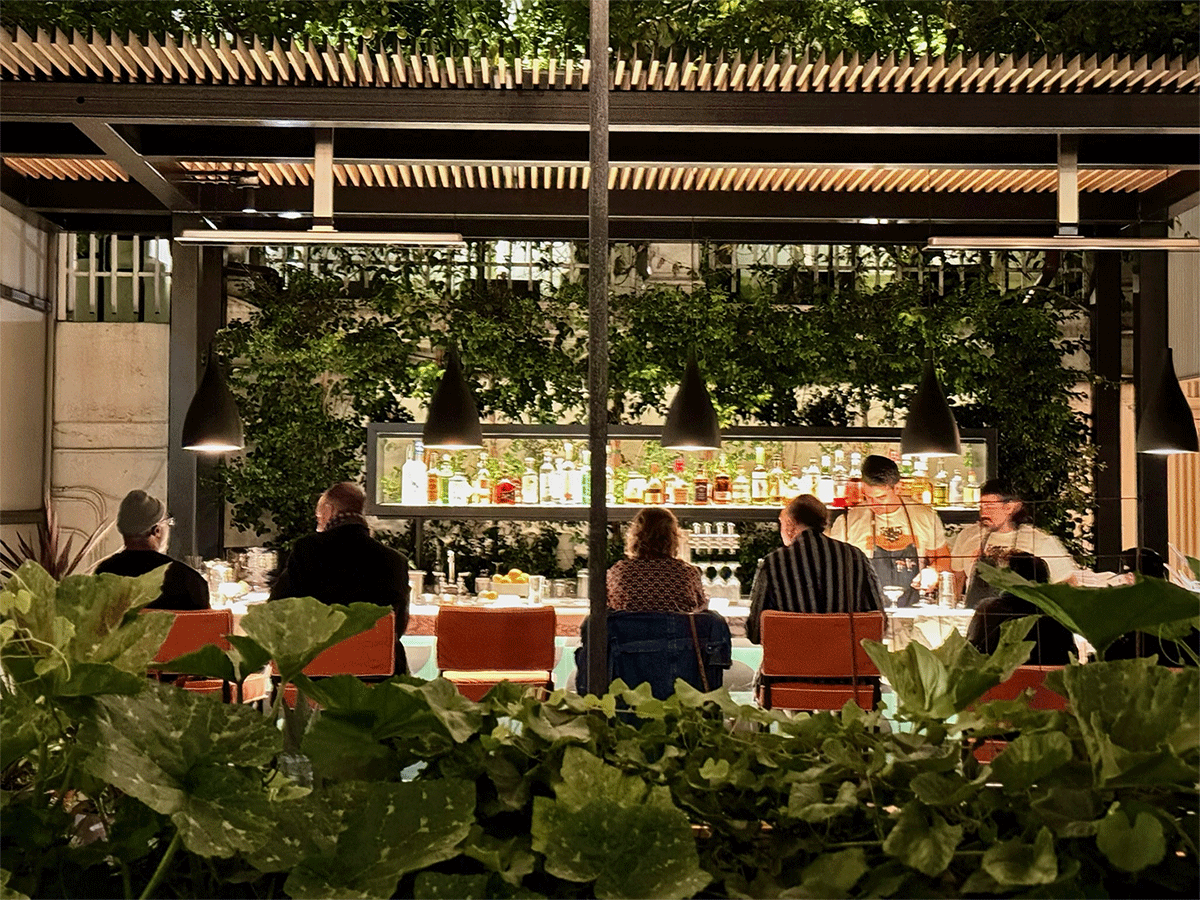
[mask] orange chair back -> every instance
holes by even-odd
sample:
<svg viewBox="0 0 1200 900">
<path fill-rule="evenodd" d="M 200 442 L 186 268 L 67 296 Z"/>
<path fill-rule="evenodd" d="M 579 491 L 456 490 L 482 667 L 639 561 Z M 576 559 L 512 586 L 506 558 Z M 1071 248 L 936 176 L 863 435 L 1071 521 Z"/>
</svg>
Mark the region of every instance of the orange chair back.
<svg viewBox="0 0 1200 900">
<path fill-rule="evenodd" d="M 799 680 L 817 678 L 849 678 L 856 674 L 860 676 L 877 676 L 879 671 L 859 643 L 864 639 L 882 641 L 884 621 L 882 612 L 854 613 L 853 641 L 849 614 L 819 614 L 766 611 L 761 616 L 762 675 Z"/>
<path fill-rule="evenodd" d="M 395 666 L 395 614 L 393 610 L 378 620 L 372 628 L 348 638 L 322 652 L 304 669 L 304 674 L 310 677 L 317 677 L 347 674 L 361 677 L 370 676 L 392 676 Z"/>
<path fill-rule="evenodd" d="M 1029 702 L 1031 708 L 1042 710 L 1065 710 L 1067 706 L 1067 699 L 1045 687 L 1044 680 L 1049 672 L 1062 669 L 1062 666 L 1040 666 L 1026 665 L 1018 668 L 1009 679 L 986 692 L 977 703 L 982 703 L 998 700 L 1014 700 L 1025 690 L 1032 688 L 1033 692 Z"/>
<path fill-rule="evenodd" d="M 437 665 L 440 670 L 553 670 L 555 661 L 555 610 L 548 607 L 495 608 L 441 607 L 435 621 Z"/>
<path fill-rule="evenodd" d="M 166 639 L 153 659 L 153 664 L 162 664 L 182 655 L 195 651 L 209 644 L 214 644 L 223 650 L 230 650 L 230 645 L 224 636 L 234 631 L 232 610 L 189 610 L 173 612 L 174 621 Z"/>
</svg>

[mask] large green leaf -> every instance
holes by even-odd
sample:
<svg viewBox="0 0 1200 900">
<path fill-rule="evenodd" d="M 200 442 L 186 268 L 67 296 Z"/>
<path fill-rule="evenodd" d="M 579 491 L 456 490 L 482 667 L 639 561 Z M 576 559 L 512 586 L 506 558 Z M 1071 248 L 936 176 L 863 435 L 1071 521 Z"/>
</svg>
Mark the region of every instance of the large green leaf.
<svg viewBox="0 0 1200 900">
<path fill-rule="evenodd" d="M 507 838 L 500 838 L 486 833 L 477 825 L 473 825 L 467 842 L 463 849 L 465 855 L 480 862 L 490 870 L 496 872 L 506 882 L 513 885 L 519 885 L 524 877 L 535 870 L 537 860 L 531 849 L 532 837 L 527 834 L 520 834 Z"/>
<path fill-rule="evenodd" d="M 838 788 L 836 798 L 829 802 L 825 802 L 821 786 L 813 783 L 793 783 L 790 790 L 786 813 L 788 817 L 811 823 L 825 822 L 853 810 L 860 805 L 857 794 L 857 783 L 844 780 Z"/>
<path fill-rule="evenodd" d="M 860 846 L 819 856 L 803 870 L 802 882 L 799 888 L 783 892 L 780 897 L 840 898 L 849 896 L 852 888 L 868 870 L 864 851 Z"/>
<path fill-rule="evenodd" d="M 252 865 L 264 872 L 288 871 L 299 865 L 305 858 L 330 856 L 336 853 L 337 838 L 344 826 L 343 821 L 346 810 L 333 808 L 323 793 L 312 792 L 304 796 L 272 804 L 271 811 L 275 821 L 269 829 L 270 839 L 257 850 L 247 856 Z"/>
<path fill-rule="evenodd" d="M 1002 784 L 1006 791 L 1023 791 L 1072 759 L 1073 751 L 1070 739 L 1060 732 L 1045 732 L 1020 735 L 1010 742 L 992 763 L 994 775 Z"/>
<path fill-rule="evenodd" d="M 114 630 L 121 626 L 128 613 L 142 608 L 159 596 L 167 565 L 140 576 L 126 577 L 107 574 L 69 576 L 60 583 L 57 592 L 57 604 L 59 613 L 68 617 L 77 627 L 72 649 L 74 658 L 108 662 L 106 657 L 98 656 L 97 652 Z"/>
<path fill-rule="evenodd" d="M 997 843 L 984 852 L 981 868 L 999 884 L 1004 886 L 1050 884 L 1058 878 L 1058 864 L 1054 849 L 1054 836 L 1048 828 L 1043 827 L 1039 831 L 1032 845 L 1019 839 Z"/>
<path fill-rule="evenodd" d="M 980 653 L 956 631 L 952 631 L 940 647 L 932 650 L 912 641 L 899 651 L 891 652 L 881 643 L 864 639 L 863 647 L 892 687 L 898 699 L 900 710 L 910 716 L 946 719 L 965 709 L 991 688 L 1005 680 L 1027 659 L 1033 643 L 1023 639 L 1036 621 L 1035 615 L 1003 623 L 997 649 L 989 656 Z"/>
<path fill-rule="evenodd" d="M 578 747 L 569 747 L 563 755 L 562 781 L 555 785 L 555 799 L 536 797 L 533 804 L 533 849 L 545 855 L 546 872 L 571 882 L 595 882 L 595 895 L 600 898 L 631 897 L 683 898 L 691 896 L 709 883 L 710 877 L 701 869 L 688 818 L 674 805 L 667 787 L 647 785 L 641 778 L 625 774 Z"/>
<path fill-rule="evenodd" d="M 346 622 L 346 614 L 337 606 L 324 604 L 312 597 L 301 597 L 280 600 L 254 606 L 241 621 L 241 628 L 244 634 L 255 641 L 268 652 L 278 668 L 282 681 L 291 681 L 324 649 L 334 643 L 333 638 Z"/>
<path fill-rule="evenodd" d="M 152 611 L 139 616 L 104 635 L 91 653 L 93 661 L 109 663 L 116 668 L 131 673 L 144 674 L 170 632 L 175 618 L 169 613 Z"/>
<path fill-rule="evenodd" d="M 214 644 L 207 644 L 197 650 L 187 653 L 168 661 L 163 667 L 164 671 L 177 674 L 192 675 L 232 682 L 236 680 L 235 666 L 226 652 Z"/>
<path fill-rule="evenodd" d="M 1065 667 L 1057 676 L 1077 718 L 1098 783 L 1104 784 L 1125 782 L 1140 783 L 1195 783 L 1195 764 L 1200 746 L 1200 672 L 1192 667 L 1175 672 L 1144 658 Z"/>
<path fill-rule="evenodd" d="M 1132 823 L 1119 804 L 1114 804 L 1099 825 L 1096 837 L 1097 846 L 1116 868 L 1129 872 L 1136 872 L 1161 862 L 1166 853 L 1166 844 L 1161 822 L 1151 813 L 1139 811 Z"/>
<path fill-rule="evenodd" d="M 1186 621 L 1200 628 L 1200 596 L 1162 579 L 1137 577 L 1134 584 L 1120 587 L 1081 588 L 1063 584 L 1035 584 L 1008 570 L 979 563 L 978 572 L 989 584 L 1028 600 L 1068 628 L 1085 637 L 1101 655 L 1117 637 L 1136 630 L 1153 632 L 1160 626 Z"/>
<path fill-rule="evenodd" d="M 963 836 L 963 826 L 951 826 L 938 814 L 931 811 L 918 801 L 911 801 L 903 809 L 896 823 L 888 834 L 883 845 L 884 852 L 930 877 L 936 877 L 947 869 Z"/>
<path fill-rule="evenodd" d="M 135 697 L 108 696 L 98 699 L 98 711 L 79 736 L 82 743 L 93 748 L 85 763 L 89 772 L 171 818 L 189 850 L 203 856 L 230 856 L 239 851 L 251 852 L 269 838 L 272 816 L 259 769 L 281 750 L 281 736 L 254 709 L 222 703 L 210 695 L 197 695 L 169 686 L 153 685 Z"/>
<path fill-rule="evenodd" d="M 416 875 L 413 897 L 418 900 L 485 900 L 493 896 L 488 890 L 489 875 L 485 873 L 471 874 L 456 874 L 427 871 Z"/>
<path fill-rule="evenodd" d="M 459 855 L 459 844 L 467 837 L 475 812 L 475 789 L 472 783 L 455 779 L 401 783 L 343 784 L 328 791 L 329 805 L 343 811 L 343 828 L 332 851 L 309 857 L 292 869 L 284 888 L 294 898 L 360 897 L 391 897 L 401 876 Z"/>
</svg>

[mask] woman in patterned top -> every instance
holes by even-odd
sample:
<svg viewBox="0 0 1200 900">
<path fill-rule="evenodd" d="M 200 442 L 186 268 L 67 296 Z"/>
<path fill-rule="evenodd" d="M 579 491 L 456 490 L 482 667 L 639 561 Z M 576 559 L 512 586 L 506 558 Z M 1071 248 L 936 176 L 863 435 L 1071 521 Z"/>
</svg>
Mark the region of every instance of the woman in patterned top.
<svg viewBox="0 0 1200 900">
<path fill-rule="evenodd" d="M 657 507 L 641 509 L 632 521 L 626 539 L 626 558 L 615 563 L 607 572 L 608 607 L 614 611 L 688 613 L 707 609 L 708 599 L 704 593 L 698 569 L 677 558 L 681 538 L 677 520 L 671 511 Z"/>
</svg>

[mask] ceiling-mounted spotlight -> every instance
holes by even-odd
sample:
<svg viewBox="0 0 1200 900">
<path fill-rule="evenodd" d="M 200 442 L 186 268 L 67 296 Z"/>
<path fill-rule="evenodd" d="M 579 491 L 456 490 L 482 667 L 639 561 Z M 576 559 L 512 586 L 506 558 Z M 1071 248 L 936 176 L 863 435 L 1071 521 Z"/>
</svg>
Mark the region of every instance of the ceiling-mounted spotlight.
<svg viewBox="0 0 1200 900">
<path fill-rule="evenodd" d="M 278 217 L 282 219 L 291 220 L 299 219 L 303 216 L 302 212 L 295 210 L 286 210 L 278 213 Z"/>
<path fill-rule="evenodd" d="M 240 175 L 237 180 L 237 186 L 242 191 L 243 199 L 242 212 L 246 214 L 252 214 L 257 213 L 256 196 L 256 190 L 259 185 L 259 179 L 257 174 Z"/>
</svg>

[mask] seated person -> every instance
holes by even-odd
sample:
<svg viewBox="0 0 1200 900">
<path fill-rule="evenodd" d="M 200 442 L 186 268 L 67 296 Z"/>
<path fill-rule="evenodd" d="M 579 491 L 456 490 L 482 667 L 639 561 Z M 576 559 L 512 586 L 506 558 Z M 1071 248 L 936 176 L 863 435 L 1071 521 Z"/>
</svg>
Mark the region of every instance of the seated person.
<svg viewBox="0 0 1200 900">
<path fill-rule="evenodd" d="M 1197 665 L 1196 656 L 1200 656 L 1200 632 L 1193 628 L 1188 637 L 1182 642 L 1163 640 L 1153 633 L 1135 631 L 1122 635 L 1108 647 L 1104 655 L 1106 660 L 1130 659 L 1140 657 L 1157 656 L 1159 664 L 1169 666 Z M 1129 548 L 1121 553 L 1122 568 L 1124 572 L 1135 572 L 1149 578 L 1165 579 L 1168 575 L 1162 557 L 1150 548 Z"/>
<path fill-rule="evenodd" d="M 1006 592 L 996 597 L 984 600 L 976 609 L 968 628 L 967 640 L 981 652 L 987 654 L 994 652 L 999 642 L 1001 626 L 1004 622 L 1030 615 L 1041 615 L 1026 639 L 1036 643 L 1026 664 L 1047 666 L 1066 665 L 1069 661 L 1069 654 L 1076 650 L 1072 632 L 1046 615 L 1029 601 Z M 1030 581 L 1038 583 L 1049 583 L 1049 568 L 1043 560 L 1023 551 L 1015 551 L 1008 556 L 1008 566 L 1013 572 Z"/>
<path fill-rule="evenodd" d="M 672 511 L 658 507 L 647 507 L 638 512 L 629 527 L 626 538 L 626 558 L 615 563 L 607 572 L 608 609 L 636 612 L 690 613 L 706 609 L 708 604 L 698 569 L 677 557 L 681 544 L 681 535 L 677 520 Z"/>
<path fill-rule="evenodd" d="M 170 610 L 197 610 L 210 608 L 208 584 L 200 574 L 190 567 L 166 555 L 173 520 L 167 516 L 163 502 L 140 489 L 128 493 L 120 505 L 117 518 L 117 529 L 124 539 L 124 549 L 102 561 L 96 568 L 96 574 L 108 573 L 123 576 L 140 576 L 164 565 L 168 566 L 163 581 L 160 596 L 144 608 Z"/>
<path fill-rule="evenodd" d="M 884 605 L 880 585 L 874 569 L 864 552 L 850 544 L 830 538 L 824 534 L 829 515 L 824 504 L 814 496 L 806 494 L 793 498 L 779 514 L 779 529 L 784 546 L 768 554 L 759 565 L 751 592 L 751 608 L 746 627 L 747 636 L 752 643 L 760 643 L 760 623 L 762 612 L 768 610 L 797 613 L 838 613 L 882 610 Z"/>
<path fill-rule="evenodd" d="M 407 673 L 406 659 L 401 639 L 408 622 L 409 596 L 408 562 L 405 556 L 374 539 L 364 516 L 365 492 L 354 482 L 342 482 L 331 487 L 322 494 L 316 506 L 317 533 L 306 536 L 297 541 L 280 576 L 272 588 L 269 599 L 312 596 L 323 603 L 347 605 L 356 602 L 366 602 L 392 608 L 395 613 L 396 647 L 396 673 Z"/>
</svg>

